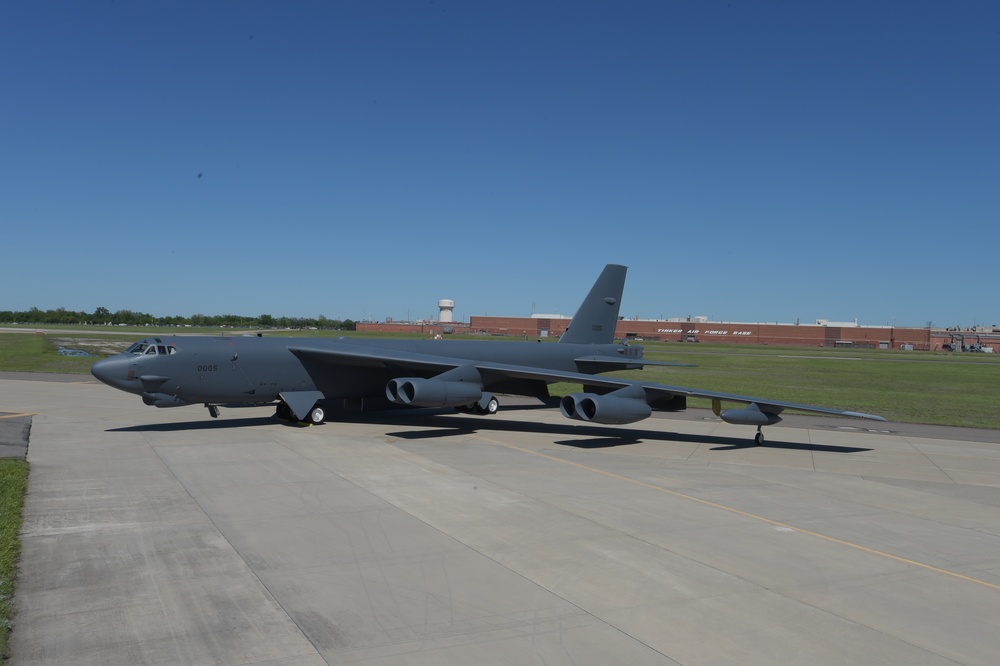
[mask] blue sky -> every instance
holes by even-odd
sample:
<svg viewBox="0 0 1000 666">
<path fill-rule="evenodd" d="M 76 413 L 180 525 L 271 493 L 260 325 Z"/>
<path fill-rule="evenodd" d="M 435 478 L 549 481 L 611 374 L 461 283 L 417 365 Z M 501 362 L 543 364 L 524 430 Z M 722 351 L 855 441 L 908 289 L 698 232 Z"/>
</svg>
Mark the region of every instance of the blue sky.
<svg viewBox="0 0 1000 666">
<path fill-rule="evenodd" d="M 0 5 L 0 225 L 0 309 L 138 310 L 156 315 L 224 314 L 393 319 L 433 316 L 439 298 L 455 299 L 457 316 L 572 312 L 606 262 L 630 266 L 621 314 L 646 318 L 704 315 L 720 321 L 860 320 L 862 324 L 961 325 L 1000 323 L 997 275 L 1000 203 L 1000 4 L 994 2 L 130 2 L 7 2 Z"/>
</svg>

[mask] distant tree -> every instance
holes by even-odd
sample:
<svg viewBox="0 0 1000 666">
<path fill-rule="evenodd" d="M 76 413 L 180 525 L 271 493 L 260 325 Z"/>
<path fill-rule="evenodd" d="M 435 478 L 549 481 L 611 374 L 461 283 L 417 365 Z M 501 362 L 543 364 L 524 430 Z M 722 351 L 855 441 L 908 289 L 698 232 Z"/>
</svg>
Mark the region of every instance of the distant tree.
<svg viewBox="0 0 1000 666">
<path fill-rule="evenodd" d="M 113 312 L 102 306 L 96 308 L 93 313 L 71 311 L 61 307 L 54 310 L 43 311 L 35 306 L 26 311 L 0 310 L 0 322 L 11 322 L 41 324 L 73 324 L 84 322 L 102 325 L 119 324 L 138 326 L 144 325 L 217 327 L 221 326 L 244 327 L 313 328 L 348 330 L 356 330 L 356 322 L 349 319 L 345 320 L 329 319 L 322 314 L 315 318 L 278 317 L 268 314 L 263 314 L 256 317 L 228 314 L 211 316 L 198 313 L 187 317 L 179 315 L 163 317 L 155 317 L 150 314 L 124 309 Z"/>
<path fill-rule="evenodd" d="M 107 307 L 100 306 L 102 307 L 97 307 L 93 313 L 89 315 L 85 314 L 85 318 L 91 323 L 99 325 L 107 324 L 110 320 L 111 314 Z"/>
</svg>

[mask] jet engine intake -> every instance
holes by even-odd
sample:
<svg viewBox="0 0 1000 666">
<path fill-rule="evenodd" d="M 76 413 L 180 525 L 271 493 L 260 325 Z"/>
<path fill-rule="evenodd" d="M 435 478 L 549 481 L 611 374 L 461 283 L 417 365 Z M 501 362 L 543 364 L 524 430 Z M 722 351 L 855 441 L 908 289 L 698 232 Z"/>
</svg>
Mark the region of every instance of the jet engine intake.
<svg viewBox="0 0 1000 666">
<path fill-rule="evenodd" d="M 571 419 L 608 425 L 618 425 L 632 423 L 649 417 L 653 409 L 643 400 L 631 397 L 620 397 L 612 394 L 600 395 L 589 393 L 580 393 L 564 396 L 560 402 L 560 409 L 563 415 Z"/>
<path fill-rule="evenodd" d="M 473 382 L 447 381 L 436 379 L 414 378 L 397 378 L 389 381 L 386 386 L 386 396 L 392 402 L 417 407 L 451 407 L 468 405 L 480 401 L 483 395 L 483 387 Z"/>
<path fill-rule="evenodd" d="M 765 425 L 773 425 L 780 422 L 782 419 L 778 414 L 770 412 L 762 411 L 757 404 L 753 403 L 744 408 L 723 410 L 719 414 L 720 419 L 729 424 L 762 426 Z"/>
<path fill-rule="evenodd" d="M 142 394 L 142 400 L 144 404 L 161 408 L 183 406 L 189 405 L 194 403 L 188 402 L 171 395 L 163 393 L 151 393 L 147 392 Z"/>
</svg>

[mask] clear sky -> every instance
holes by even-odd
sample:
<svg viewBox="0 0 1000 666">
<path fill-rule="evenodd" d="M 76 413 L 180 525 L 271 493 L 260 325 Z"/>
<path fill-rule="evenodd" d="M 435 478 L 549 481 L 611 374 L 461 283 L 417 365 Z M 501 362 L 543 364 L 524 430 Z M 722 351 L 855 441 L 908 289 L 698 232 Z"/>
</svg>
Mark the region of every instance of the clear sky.
<svg viewBox="0 0 1000 666">
<path fill-rule="evenodd" d="M 372 319 L 433 317 L 438 298 L 456 300 L 455 316 L 572 313 L 606 262 L 630 266 L 621 314 L 646 318 L 706 315 L 721 321 L 860 320 L 862 324 L 963 326 L 1000 323 L 1000 3 L 993 1 L 805 2 L 731 1 L 573 2 L 462 1 L 182 2 L 7 0 L 0 4 L 0 309 L 136 310 L 157 315 L 225 314 Z"/>
</svg>

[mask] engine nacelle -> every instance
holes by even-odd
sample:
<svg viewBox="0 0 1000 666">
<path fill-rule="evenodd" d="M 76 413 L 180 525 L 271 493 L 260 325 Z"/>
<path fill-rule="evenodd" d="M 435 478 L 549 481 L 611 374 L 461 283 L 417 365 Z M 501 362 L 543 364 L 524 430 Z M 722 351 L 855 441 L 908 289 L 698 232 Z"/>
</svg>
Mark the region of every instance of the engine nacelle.
<svg viewBox="0 0 1000 666">
<path fill-rule="evenodd" d="M 612 394 L 600 395 L 590 393 L 568 394 L 560 402 L 560 410 L 564 416 L 571 419 L 608 425 L 618 425 L 632 423 L 649 417 L 653 409 L 643 400 L 637 398 L 616 396 Z"/>
<path fill-rule="evenodd" d="M 738 409 L 730 409 L 722 411 L 718 415 L 724 422 L 739 425 L 752 425 L 756 426 L 773 425 L 780 422 L 782 419 L 778 414 L 762 411 L 754 402 L 746 407 Z"/>
<path fill-rule="evenodd" d="M 184 406 L 195 404 L 190 402 L 182 400 L 172 395 L 161 393 L 147 393 L 142 393 L 142 400 L 144 404 L 160 408 Z"/>
<path fill-rule="evenodd" d="M 479 402 L 484 394 L 481 386 L 471 382 L 447 381 L 436 379 L 414 378 L 398 378 L 388 381 L 386 388 L 386 396 L 392 402 L 417 407 L 451 407 L 468 405 Z"/>
</svg>

